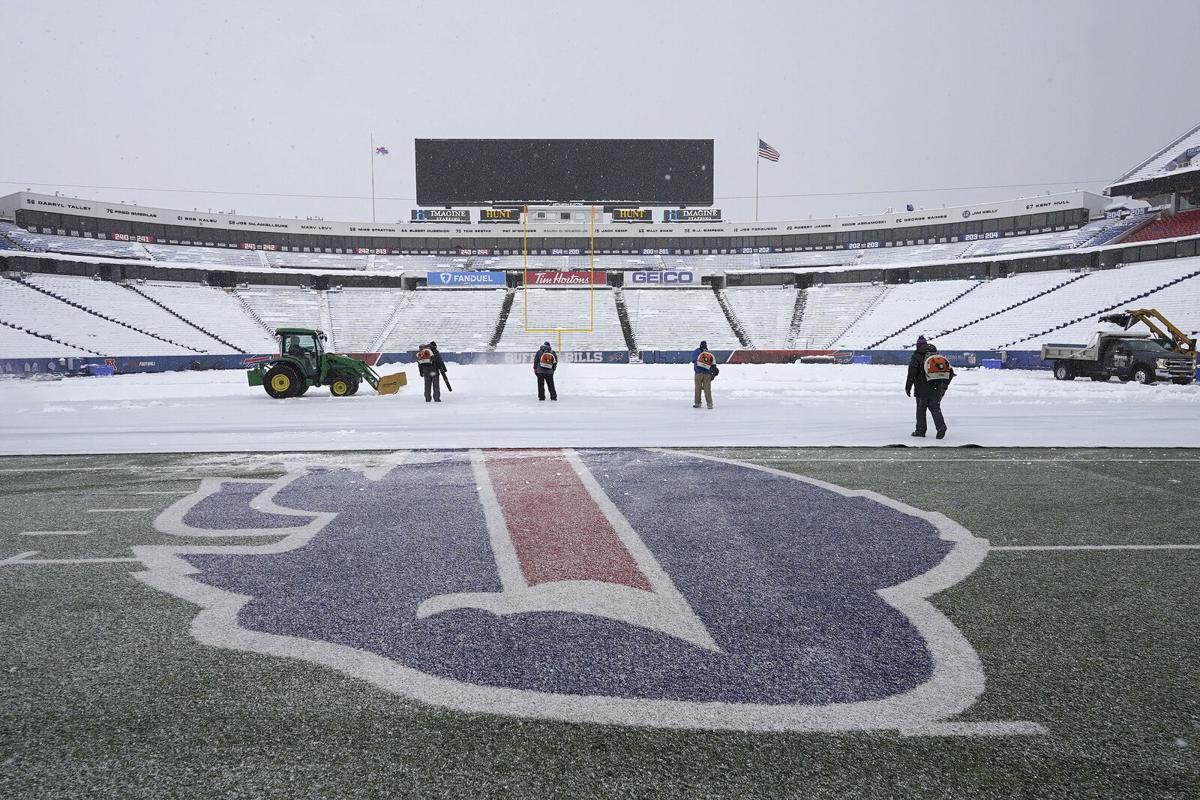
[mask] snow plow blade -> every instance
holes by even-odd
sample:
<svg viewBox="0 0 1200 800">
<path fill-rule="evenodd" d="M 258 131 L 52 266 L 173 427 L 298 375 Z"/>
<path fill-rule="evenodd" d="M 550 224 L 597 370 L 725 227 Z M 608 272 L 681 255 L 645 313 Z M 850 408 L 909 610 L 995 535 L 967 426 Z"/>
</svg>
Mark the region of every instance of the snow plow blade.
<svg viewBox="0 0 1200 800">
<path fill-rule="evenodd" d="M 397 393 L 400 388 L 407 385 L 407 378 L 405 372 L 400 372 L 396 374 L 381 376 L 375 389 L 379 395 L 389 395 Z"/>
</svg>

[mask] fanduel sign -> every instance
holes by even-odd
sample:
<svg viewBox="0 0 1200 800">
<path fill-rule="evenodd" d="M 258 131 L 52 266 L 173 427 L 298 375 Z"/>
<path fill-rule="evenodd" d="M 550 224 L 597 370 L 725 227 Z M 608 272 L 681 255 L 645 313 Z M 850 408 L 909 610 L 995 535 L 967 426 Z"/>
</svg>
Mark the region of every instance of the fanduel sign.
<svg viewBox="0 0 1200 800">
<path fill-rule="evenodd" d="M 427 272 L 427 286 L 432 287 L 455 287 L 506 286 L 505 273 L 501 271 L 480 271 L 476 272 Z"/>
<path fill-rule="evenodd" d="M 586 271 L 539 271 L 527 273 L 529 286 L 544 287 L 585 287 L 591 285 L 602 286 L 606 285 L 606 271 L 595 271 L 590 273 Z"/>
<path fill-rule="evenodd" d="M 696 281 L 694 272 L 683 270 L 671 270 L 669 271 L 639 271 L 630 273 L 630 283 L 640 288 L 650 286 L 688 286 L 695 285 Z"/>
</svg>

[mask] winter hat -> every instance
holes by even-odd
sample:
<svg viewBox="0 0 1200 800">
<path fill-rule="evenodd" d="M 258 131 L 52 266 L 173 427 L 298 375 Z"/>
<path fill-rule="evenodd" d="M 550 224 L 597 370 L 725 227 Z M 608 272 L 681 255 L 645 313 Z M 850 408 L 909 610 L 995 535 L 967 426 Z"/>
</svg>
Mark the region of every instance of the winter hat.
<svg viewBox="0 0 1200 800">
<path fill-rule="evenodd" d="M 927 345 L 928 343 L 925 337 L 923 335 L 918 337 L 916 344 L 917 347 L 922 347 Z"/>
<path fill-rule="evenodd" d="M 707 343 L 705 340 L 701 340 L 700 344 L 699 345 L 701 349 L 707 349 Z"/>
<path fill-rule="evenodd" d="M 550 342 L 549 341 L 545 341 L 543 344 L 543 347 L 550 348 L 551 346 Z"/>
</svg>

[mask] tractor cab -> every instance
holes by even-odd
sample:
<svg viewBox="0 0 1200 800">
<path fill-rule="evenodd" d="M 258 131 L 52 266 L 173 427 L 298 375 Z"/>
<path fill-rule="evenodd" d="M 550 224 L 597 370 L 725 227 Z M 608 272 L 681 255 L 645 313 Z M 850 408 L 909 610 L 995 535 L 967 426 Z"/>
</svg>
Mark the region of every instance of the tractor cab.
<svg viewBox="0 0 1200 800">
<path fill-rule="evenodd" d="M 321 331 L 305 329 L 293 329 L 281 328 L 276 331 L 280 356 L 290 358 L 300 368 L 303 377 L 319 382 L 322 358 L 324 351 L 323 344 L 326 337 Z"/>
</svg>

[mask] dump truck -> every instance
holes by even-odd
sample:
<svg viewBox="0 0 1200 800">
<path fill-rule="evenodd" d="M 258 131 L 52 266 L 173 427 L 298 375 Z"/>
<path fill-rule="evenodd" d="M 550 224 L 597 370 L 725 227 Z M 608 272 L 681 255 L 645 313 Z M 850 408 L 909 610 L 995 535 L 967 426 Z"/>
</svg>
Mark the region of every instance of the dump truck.
<svg viewBox="0 0 1200 800">
<path fill-rule="evenodd" d="M 339 398 L 356 394 L 362 382 L 366 382 L 380 395 L 394 394 L 408 382 L 405 372 L 381 376 L 371 366 L 360 360 L 346 356 L 324 352 L 326 337 L 322 331 L 304 328 L 278 328 L 275 333 L 279 346 L 279 354 L 256 365 L 247 372 L 249 386 L 263 386 L 268 395 L 277 399 L 302 396 L 311 387 L 328 386 L 331 395 Z"/>
<path fill-rule="evenodd" d="M 1130 309 L 1100 317 L 1100 321 L 1109 324 L 1113 329 L 1095 333 L 1087 345 L 1047 344 L 1042 346 L 1041 355 L 1044 360 L 1052 361 L 1055 379 L 1071 380 L 1077 377 L 1087 377 L 1094 381 L 1106 381 L 1115 376 L 1123 382 L 1132 380 L 1146 385 L 1163 379 L 1182 385 L 1193 383 L 1196 369 L 1196 338 L 1186 334 L 1155 309 Z M 1147 333 L 1129 332 L 1130 328 L 1141 322 L 1149 328 Z"/>
</svg>

